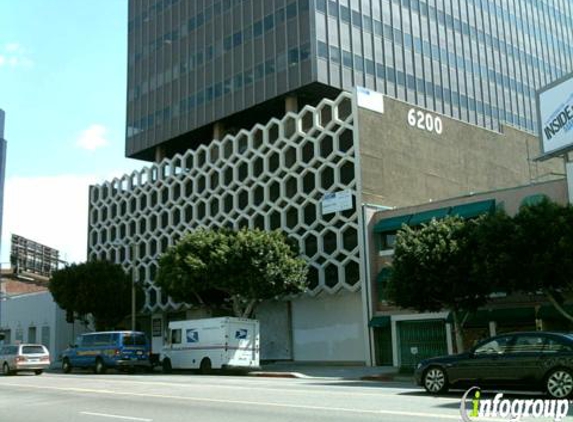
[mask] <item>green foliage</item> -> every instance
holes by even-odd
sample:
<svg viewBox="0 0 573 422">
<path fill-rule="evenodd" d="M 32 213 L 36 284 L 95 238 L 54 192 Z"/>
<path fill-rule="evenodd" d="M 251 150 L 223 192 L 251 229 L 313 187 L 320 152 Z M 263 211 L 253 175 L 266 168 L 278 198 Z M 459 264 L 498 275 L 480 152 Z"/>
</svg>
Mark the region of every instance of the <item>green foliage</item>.
<svg viewBox="0 0 573 422">
<path fill-rule="evenodd" d="M 542 291 L 559 295 L 566 290 L 571 290 L 573 279 L 573 209 L 572 205 L 564 206 L 545 200 L 541 203 L 522 207 L 519 212 L 514 218 L 515 232 L 510 246 L 515 260 L 513 267 L 516 275 L 510 286 L 512 291 L 520 291 L 531 292 Z"/>
<path fill-rule="evenodd" d="M 385 290 L 385 296 L 400 307 L 424 311 L 452 310 L 455 319 L 461 310 L 472 312 L 487 302 L 494 292 L 512 293 L 517 292 L 533 294 L 544 293 L 551 303 L 567 318 L 573 320 L 560 306 L 573 291 L 573 209 L 572 205 L 562 206 L 544 199 L 541 203 L 523 206 L 513 218 L 500 211 L 469 221 L 449 217 L 443 220 L 432 222 L 416 230 L 406 227 L 398 232 L 394 257 L 392 275 Z"/>
<path fill-rule="evenodd" d="M 386 297 L 400 307 L 414 309 L 421 312 L 447 310 L 474 310 L 485 303 L 491 291 L 490 286 L 474 278 L 472 262 L 473 233 L 476 229 L 476 223 L 467 223 L 458 217 L 449 217 L 438 221 L 434 220 L 418 229 L 405 227 L 398 232 L 393 263 L 393 270 L 386 289 Z"/>
<path fill-rule="evenodd" d="M 307 285 L 307 266 L 305 261 L 298 257 L 298 248 L 282 233 L 278 231 L 268 232 L 257 229 L 253 230 L 243 229 L 237 232 L 229 230 L 206 230 L 200 229 L 186 235 L 160 258 L 156 284 L 175 300 L 217 309 L 232 310 L 236 316 L 249 316 L 257 303 L 263 300 L 276 298 L 304 291 Z"/>
<path fill-rule="evenodd" d="M 50 291 L 55 301 L 67 314 L 82 318 L 91 313 L 97 330 L 113 329 L 130 313 L 131 305 L 131 290 L 132 286 L 130 276 L 126 274 L 121 266 L 105 261 L 90 261 L 82 264 L 73 264 L 53 273 L 49 286 Z"/>
</svg>

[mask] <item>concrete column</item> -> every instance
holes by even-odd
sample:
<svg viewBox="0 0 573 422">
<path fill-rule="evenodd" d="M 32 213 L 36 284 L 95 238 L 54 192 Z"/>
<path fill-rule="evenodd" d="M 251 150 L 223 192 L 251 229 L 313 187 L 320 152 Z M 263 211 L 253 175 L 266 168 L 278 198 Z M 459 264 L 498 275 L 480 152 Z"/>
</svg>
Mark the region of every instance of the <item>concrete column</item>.
<svg viewBox="0 0 573 422">
<path fill-rule="evenodd" d="M 214 140 L 218 140 L 222 139 L 224 132 L 224 124 L 220 121 L 218 121 L 213 124 L 213 132 L 212 137 Z"/>
<path fill-rule="evenodd" d="M 497 329 L 497 325 L 496 321 L 489 321 L 489 333 L 491 337 L 496 336 Z"/>
<path fill-rule="evenodd" d="M 166 156 L 165 149 L 163 145 L 160 145 L 155 148 L 155 161 L 156 163 L 160 163 Z"/>
<path fill-rule="evenodd" d="M 294 95 L 290 95 L 285 98 L 285 112 L 298 112 L 298 100 L 297 96 Z"/>
</svg>

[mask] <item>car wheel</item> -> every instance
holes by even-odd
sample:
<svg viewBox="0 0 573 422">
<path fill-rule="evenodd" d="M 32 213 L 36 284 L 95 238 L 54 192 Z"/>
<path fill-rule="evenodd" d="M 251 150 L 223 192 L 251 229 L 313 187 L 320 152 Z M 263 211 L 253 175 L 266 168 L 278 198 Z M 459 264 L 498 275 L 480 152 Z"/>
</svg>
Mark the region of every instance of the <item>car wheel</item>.
<svg viewBox="0 0 573 422">
<path fill-rule="evenodd" d="M 212 369 L 212 365 L 210 359 L 208 358 L 203 358 L 203 359 L 200 364 L 200 373 L 203 374 L 207 374 L 211 373 Z"/>
<path fill-rule="evenodd" d="M 448 388 L 448 384 L 447 377 L 445 372 L 442 368 L 438 367 L 431 367 L 424 372 L 423 381 L 423 385 L 427 392 L 434 394 L 439 394 L 447 392 Z"/>
<path fill-rule="evenodd" d="M 66 373 L 66 374 L 71 372 L 72 371 L 72 367 L 68 359 L 67 358 L 63 360 L 62 367 L 63 372 Z"/>
<path fill-rule="evenodd" d="M 166 358 L 162 360 L 162 369 L 163 373 L 168 374 L 170 374 L 172 371 L 172 365 L 170 359 Z"/>
<path fill-rule="evenodd" d="M 2 371 L 3 375 L 8 376 L 8 375 L 12 375 L 12 370 L 11 372 L 9 366 L 7 362 L 4 362 L 2 367 Z"/>
<path fill-rule="evenodd" d="M 105 364 L 101 358 L 97 358 L 95 363 L 94 370 L 95 374 L 105 374 L 106 370 Z"/>
<path fill-rule="evenodd" d="M 549 396 L 555 399 L 564 399 L 568 398 L 572 395 L 573 391 L 573 376 L 570 370 L 562 368 L 557 368 L 559 369 L 552 370 L 548 375 L 546 379 L 546 390 Z"/>
<path fill-rule="evenodd" d="M 36 370 L 34 371 L 35 375 L 41 375 L 43 372 L 43 370 Z"/>
</svg>

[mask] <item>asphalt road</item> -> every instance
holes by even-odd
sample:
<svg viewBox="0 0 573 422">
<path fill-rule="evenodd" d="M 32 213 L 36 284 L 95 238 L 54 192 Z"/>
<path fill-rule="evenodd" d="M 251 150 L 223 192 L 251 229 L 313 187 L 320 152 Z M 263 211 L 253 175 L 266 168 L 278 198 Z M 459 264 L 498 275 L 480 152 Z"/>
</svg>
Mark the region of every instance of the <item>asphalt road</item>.
<svg viewBox="0 0 573 422">
<path fill-rule="evenodd" d="M 419 389 L 408 384 L 310 379 L 261 378 L 232 376 L 201 376 L 190 374 L 164 375 L 160 374 L 140 375 L 108 374 L 104 375 L 47 373 L 41 376 L 23 374 L 0 377 L 0 422 L 114 422 L 129 421 L 152 422 L 231 421 L 235 422 L 314 421 L 322 422 L 343 421 L 391 421 L 395 422 L 416 421 L 460 421 L 459 407 L 461 392 L 439 397 L 428 396 Z"/>
</svg>

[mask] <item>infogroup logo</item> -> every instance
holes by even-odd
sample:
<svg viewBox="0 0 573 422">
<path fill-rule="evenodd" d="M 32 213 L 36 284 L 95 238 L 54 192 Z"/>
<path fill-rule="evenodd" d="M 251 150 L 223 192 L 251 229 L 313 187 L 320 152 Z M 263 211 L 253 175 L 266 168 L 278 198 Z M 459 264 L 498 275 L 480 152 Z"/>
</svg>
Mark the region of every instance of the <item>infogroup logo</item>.
<svg viewBox="0 0 573 422">
<path fill-rule="evenodd" d="M 569 400 L 563 399 L 558 400 L 548 399 L 504 399 L 502 393 L 497 393 L 493 399 L 483 399 L 481 396 L 481 390 L 477 387 L 472 387 L 464 393 L 460 406 L 460 412 L 463 422 L 471 422 L 479 420 L 483 421 L 489 418 L 500 418 L 515 422 L 521 421 L 524 418 L 530 417 L 537 418 L 552 418 L 553 421 L 558 422 L 562 420 L 567 414 L 569 409 Z M 468 403 L 471 403 L 471 409 L 468 411 Z"/>
</svg>

